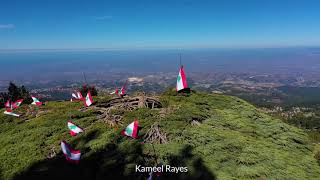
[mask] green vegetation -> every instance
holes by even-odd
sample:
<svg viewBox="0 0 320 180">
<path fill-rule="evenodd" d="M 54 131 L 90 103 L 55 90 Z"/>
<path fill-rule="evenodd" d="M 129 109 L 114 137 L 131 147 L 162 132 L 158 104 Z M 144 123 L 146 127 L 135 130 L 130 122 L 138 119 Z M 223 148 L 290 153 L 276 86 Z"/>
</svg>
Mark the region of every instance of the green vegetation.
<svg viewBox="0 0 320 180">
<path fill-rule="evenodd" d="M 222 87 L 212 85 L 211 88 L 214 89 L 221 89 L 228 94 L 236 96 L 249 102 L 261 108 L 268 109 L 269 114 L 276 118 L 280 118 L 284 122 L 295 126 L 306 131 L 309 135 L 312 142 L 316 143 L 320 143 L 320 100 L 319 87 L 309 87 L 287 86 L 283 86 L 275 88 L 259 90 L 252 91 L 248 91 L 247 89 L 239 87 Z M 276 108 L 280 108 L 281 106 L 281 110 Z"/>
<path fill-rule="evenodd" d="M 283 95 L 283 99 L 284 105 L 288 107 L 297 106 L 305 106 L 310 107 L 316 105 L 318 105 L 320 101 L 320 96 L 319 92 L 320 88 L 318 87 L 300 87 L 288 86 L 284 86 L 279 88 Z"/>
<path fill-rule="evenodd" d="M 93 96 L 97 96 L 98 94 L 97 90 L 96 90 L 95 86 L 89 86 L 86 84 L 84 84 L 79 90 L 84 98 L 86 96 L 88 91 L 90 91 L 91 95 Z"/>
<path fill-rule="evenodd" d="M 298 107 L 292 106 L 294 107 L 289 107 L 283 108 L 277 107 L 278 109 L 277 110 L 273 109 L 270 114 L 283 120 L 283 122 L 293 125 L 300 128 L 304 130 L 308 133 L 310 138 L 312 142 L 316 143 L 320 143 L 320 112 L 319 114 L 320 106 L 318 105 L 308 105 L 306 106 Z"/>
<path fill-rule="evenodd" d="M 280 120 L 270 116 L 244 101 L 238 98 L 230 96 L 192 92 L 190 94 L 178 95 L 172 91 L 167 91 L 159 98 L 165 107 L 158 109 L 149 109 L 143 108 L 132 111 L 113 111 L 123 115 L 123 124 L 116 127 L 110 127 L 105 122 L 97 120 L 97 114 L 92 110 L 85 112 L 78 111 L 84 103 L 68 102 L 49 102 L 38 111 L 47 111 L 38 117 L 29 117 L 28 121 L 4 115 L 2 110 L 0 116 L 0 173 L 3 179 L 67 179 L 71 178 L 84 179 L 135 179 L 142 178 L 140 173 L 134 173 L 136 163 L 152 167 L 158 163 L 169 164 L 173 166 L 187 166 L 189 170 L 187 174 L 181 173 L 177 174 L 171 173 L 164 174 L 164 179 L 259 179 L 263 176 L 267 179 L 298 179 L 319 179 L 320 175 L 319 156 L 319 147 L 314 147 L 305 132 Z M 141 127 L 140 135 L 145 134 L 152 124 L 159 123 L 161 132 L 167 134 L 168 144 L 151 144 L 121 136 L 120 131 L 135 119 L 138 119 Z M 65 140 L 82 152 L 81 163 L 76 166 L 65 161 L 60 149 L 61 140 Z M 70 137 L 66 123 L 70 117 L 77 124 L 85 128 L 85 132 L 76 137 Z M 105 101 L 111 97 L 96 97 L 98 104 Z M 27 111 L 30 105 L 24 105 L 18 110 L 22 113 Z M 54 150 L 57 154 L 52 159 L 47 156 Z M 147 172 L 142 177 L 148 177 Z"/>
<path fill-rule="evenodd" d="M 296 106 L 303 107 L 310 107 L 319 106 L 320 96 L 319 92 L 320 88 L 318 87 L 308 87 L 286 86 L 282 86 L 274 88 L 267 88 L 256 90 L 251 90 L 246 88 L 229 86 L 223 87 L 215 85 L 211 85 L 210 90 L 221 90 L 227 94 L 236 96 L 260 107 L 264 107 L 271 108 L 276 105 L 285 108 L 298 107 Z M 202 89 L 205 90 L 207 89 Z"/>
<path fill-rule="evenodd" d="M 32 101 L 32 99 L 27 89 L 23 86 L 19 87 L 14 84 L 15 83 L 10 82 L 8 88 L 8 92 L 1 92 L 0 95 L 0 108 L 4 107 L 4 103 L 8 100 L 9 100 L 12 102 L 13 102 L 19 99 L 24 99 L 23 104 L 30 104 Z"/>
</svg>

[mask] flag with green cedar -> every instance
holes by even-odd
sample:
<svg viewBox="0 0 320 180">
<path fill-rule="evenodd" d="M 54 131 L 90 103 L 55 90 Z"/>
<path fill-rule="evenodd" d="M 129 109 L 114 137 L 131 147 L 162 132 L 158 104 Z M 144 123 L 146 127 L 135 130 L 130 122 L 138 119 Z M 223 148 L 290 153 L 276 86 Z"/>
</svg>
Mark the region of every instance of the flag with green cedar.
<svg viewBox="0 0 320 180">
<path fill-rule="evenodd" d="M 184 70 L 183 66 L 181 66 L 179 72 L 177 79 L 176 90 L 177 91 L 178 91 L 188 88 L 188 86 L 186 76 L 184 72 Z"/>
<path fill-rule="evenodd" d="M 77 136 L 77 134 L 82 133 L 84 130 L 80 127 L 76 125 L 70 120 L 69 120 L 67 124 L 67 125 L 70 130 L 70 135 L 73 136 Z"/>
<path fill-rule="evenodd" d="M 131 137 L 135 139 L 138 139 L 138 127 L 139 129 L 138 121 L 136 120 L 130 124 L 123 130 L 121 132 L 122 135 Z"/>
</svg>

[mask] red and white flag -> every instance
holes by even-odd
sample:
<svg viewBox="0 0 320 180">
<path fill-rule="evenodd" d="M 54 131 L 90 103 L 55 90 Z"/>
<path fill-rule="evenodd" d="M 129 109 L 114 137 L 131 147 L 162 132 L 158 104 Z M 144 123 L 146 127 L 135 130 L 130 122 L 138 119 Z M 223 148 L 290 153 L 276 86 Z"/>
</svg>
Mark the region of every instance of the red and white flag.
<svg viewBox="0 0 320 180">
<path fill-rule="evenodd" d="M 71 101 L 75 101 L 74 100 L 78 101 L 81 100 L 79 101 L 83 100 L 83 96 L 82 96 L 81 92 L 77 91 L 74 93 L 72 93 L 72 96 Z"/>
<path fill-rule="evenodd" d="M 121 131 L 121 135 L 132 137 L 132 138 L 137 139 L 139 138 L 138 133 L 139 129 L 139 125 L 137 120 L 135 120 L 135 121 L 128 125 L 125 129 Z"/>
<path fill-rule="evenodd" d="M 12 109 L 16 109 L 22 104 L 23 100 L 24 99 L 20 99 L 16 101 L 17 102 L 12 103 Z"/>
<path fill-rule="evenodd" d="M 70 135 L 72 136 L 76 136 L 80 133 L 84 132 L 84 130 L 80 127 L 76 125 L 70 120 L 67 122 L 67 125 L 70 130 Z"/>
<path fill-rule="evenodd" d="M 18 117 L 21 115 L 14 113 L 13 113 L 11 109 L 8 109 L 4 111 L 4 114 L 13 116 Z"/>
<path fill-rule="evenodd" d="M 83 100 L 83 97 L 80 91 L 75 92 L 77 93 L 77 95 L 78 99 Z"/>
<path fill-rule="evenodd" d="M 71 148 L 69 144 L 64 141 L 62 141 L 61 144 L 62 151 L 67 161 L 74 163 L 76 163 L 76 164 L 80 162 L 81 153 L 80 150 L 75 150 Z"/>
<path fill-rule="evenodd" d="M 31 104 L 35 105 L 40 106 L 42 105 L 42 101 L 41 103 L 35 96 L 31 96 L 33 100 L 33 102 Z"/>
<path fill-rule="evenodd" d="M 9 100 L 6 100 L 8 101 L 4 104 L 5 108 L 10 109 L 12 109 L 11 104 Z"/>
<path fill-rule="evenodd" d="M 119 96 L 124 96 L 126 93 L 126 83 L 121 87 Z"/>
<path fill-rule="evenodd" d="M 116 91 L 111 92 L 110 95 L 117 94 L 115 95 L 119 95 L 119 91 L 117 87 L 115 90 Z"/>
<path fill-rule="evenodd" d="M 188 88 L 188 85 L 186 77 L 183 66 L 181 66 L 179 72 L 177 79 L 176 90 L 177 91 L 178 91 Z"/>
<path fill-rule="evenodd" d="M 87 107 L 93 104 L 93 99 L 89 90 L 88 92 L 84 102 L 86 107 Z"/>
</svg>

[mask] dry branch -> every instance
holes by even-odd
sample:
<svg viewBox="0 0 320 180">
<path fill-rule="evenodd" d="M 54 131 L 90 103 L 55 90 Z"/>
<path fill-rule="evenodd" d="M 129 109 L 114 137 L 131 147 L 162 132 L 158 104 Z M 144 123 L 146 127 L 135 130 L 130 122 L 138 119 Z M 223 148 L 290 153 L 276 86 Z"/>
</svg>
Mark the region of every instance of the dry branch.
<svg viewBox="0 0 320 180">
<path fill-rule="evenodd" d="M 162 105 L 158 99 L 146 96 L 138 96 L 134 97 L 118 98 L 112 99 L 109 101 L 108 102 L 97 105 L 97 107 L 102 107 L 106 108 L 115 107 L 120 107 L 125 109 L 126 110 L 133 110 L 139 108 L 144 108 L 144 107 L 153 109 L 154 108 L 161 108 L 162 106 Z"/>
<path fill-rule="evenodd" d="M 47 156 L 48 159 L 51 159 L 55 157 L 56 155 L 55 146 L 52 146 L 52 147 L 49 152 Z"/>
<path fill-rule="evenodd" d="M 122 118 L 123 120 L 122 114 L 114 114 L 110 111 L 114 109 L 117 110 L 130 111 L 134 110 L 138 108 L 159 108 L 163 107 L 159 100 L 155 98 L 149 97 L 142 95 L 140 96 L 132 97 L 116 98 L 109 100 L 109 101 L 88 107 L 80 108 L 82 109 L 79 110 L 84 112 L 89 110 L 93 110 L 94 112 L 98 114 L 97 118 L 102 121 L 105 122 L 111 126 L 115 126 L 119 124 L 122 124 Z"/>
<path fill-rule="evenodd" d="M 151 127 L 144 136 L 144 143 L 156 143 L 163 144 L 168 142 L 167 139 L 166 134 L 161 132 L 159 124 L 156 123 L 151 126 Z"/>
</svg>

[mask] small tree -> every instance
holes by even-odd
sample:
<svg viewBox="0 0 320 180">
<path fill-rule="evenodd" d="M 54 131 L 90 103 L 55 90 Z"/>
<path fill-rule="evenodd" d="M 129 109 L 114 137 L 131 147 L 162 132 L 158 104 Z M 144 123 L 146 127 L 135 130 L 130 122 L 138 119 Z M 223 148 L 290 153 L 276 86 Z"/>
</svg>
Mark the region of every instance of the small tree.
<svg viewBox="0 0 320 180">
<path fill-rule="evenodd" d="M 18 98 L 22 98 L 20 96 L 20 91 L 19 89 L 14 83 L 10 82 L 9 84 L 8 91 L 9 99 L 10 101 L 14 101 L 18 99 Z"/>
<path fill-rule="evenodd" d="M 91 86 L 90 88 L 89 86 L 89 91 L 91 92 L 92 96 L 97 96 L 98 94 L 97 90 L 96 90 L 95 86 Z"/>
<path fill-rule="evenodd" d="M 7 98 L 5 98 L 5 101 L 9 100 L 8 99 L 12 102 L 13 102 L 19 99 L 24 99 L 23 103 L 28 104 L 32 102 L 32 99 L 29 93 L 25 87 L 26 86 L 17 87 L 14 83 L 10 82 L 9 85 L 8 89 Z"/>
<path fill-rule="evenodd" d="M 86 84 L 84 84 L 80 89 L 80 91 L 83 97 L 85 97 L 88 91 L 89 93 L 89 90 L 92 96 L 97 96 L 98 94 L 97 90 L 96 90 L 95 86 L 89 86 Z"/>
<path fill-rule="evenodd" d="M 22 85 L 20 89 L 20 94 L 22 99 L 23 98 L 25 103 L 28 104 L 32 103 L 33 101 L 28 90 L 25 88 L 26 87 Z"/>
<path fill-rule="evenodd" d="M 9 99 L 8 93 L 4 92 L 1 92 L 0 95 L 0 108 L 3 108 L 4 107 L 4 103 Z"/>
</svg>

